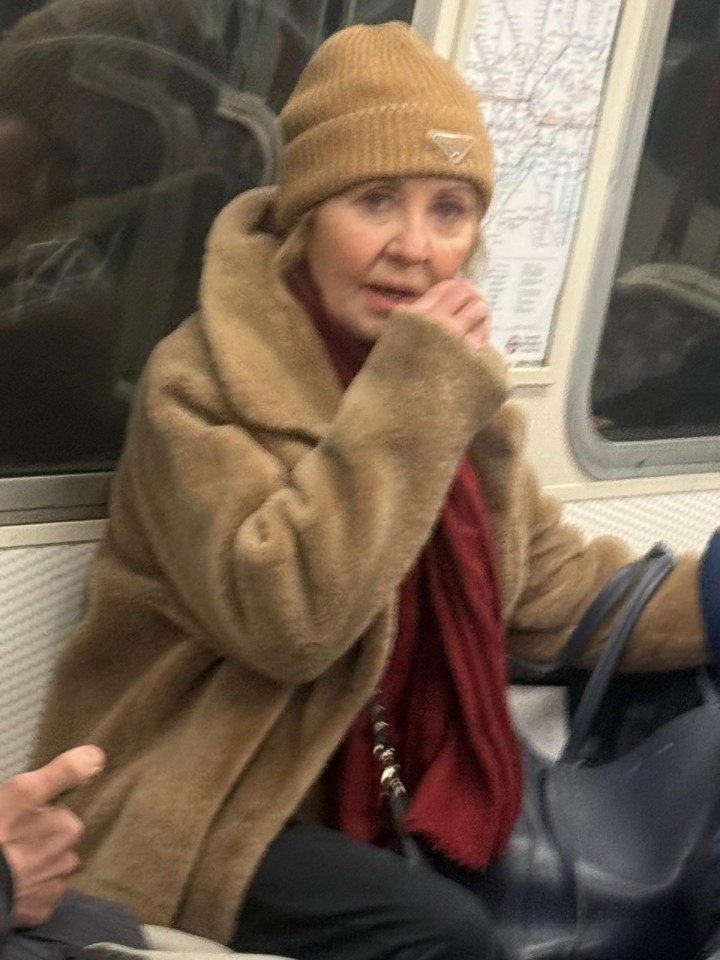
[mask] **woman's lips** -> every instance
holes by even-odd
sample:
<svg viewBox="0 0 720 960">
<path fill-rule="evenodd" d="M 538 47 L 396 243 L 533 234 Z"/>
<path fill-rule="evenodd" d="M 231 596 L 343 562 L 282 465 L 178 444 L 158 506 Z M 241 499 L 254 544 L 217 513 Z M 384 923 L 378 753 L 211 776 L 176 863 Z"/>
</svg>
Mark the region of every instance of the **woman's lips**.
<svg viewBox="0 0 720 960">
<path fill-rule="evenodd" d="M 365 297 L 372 311 L 386 313 L 399 306 L 411 304 L 419 297 L 417 293 L 406 290 L 375 286 L 365 286 Z"/>
</svg>

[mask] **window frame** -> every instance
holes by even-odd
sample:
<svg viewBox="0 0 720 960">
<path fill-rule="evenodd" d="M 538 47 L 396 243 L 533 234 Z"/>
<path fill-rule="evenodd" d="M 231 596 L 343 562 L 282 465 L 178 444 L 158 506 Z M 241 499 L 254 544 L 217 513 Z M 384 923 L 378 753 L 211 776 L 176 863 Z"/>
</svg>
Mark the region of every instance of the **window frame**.
<svg viewBox="0 0 720 960">
<path fill-rule="evenodd" d="M 0 527 L 15 524 L 42 523 L 104 518 L 107 514 L 107 502 L 112 472 L 87 473 L 25 476 L 0 478 Z"/>
<path fill-rule="evenodd" d="M 570 447 L 579 466 L 593 479 L 605 480 L 716 472 L 720 466 L 720 436 L 671 438 L 614 442 L 606 439 L 592 425 L 590 394 L 594 367 L 603 332 L 628 217 L 635 191 L 646 134 L 663 60 L 675 0 L 655 0 L 654 14 L 638 52 L 638 63 L 635 82 L 628 87 L 627 98 L 628 107 L 622 133 L 617 142 L 613 179 L 608 185 L 596 246 L 597 255 L 589 275 L 589 286 L 578 331 L 575 352 L 571 365 L 566 404 L 566 418 Z"/>
</svg>

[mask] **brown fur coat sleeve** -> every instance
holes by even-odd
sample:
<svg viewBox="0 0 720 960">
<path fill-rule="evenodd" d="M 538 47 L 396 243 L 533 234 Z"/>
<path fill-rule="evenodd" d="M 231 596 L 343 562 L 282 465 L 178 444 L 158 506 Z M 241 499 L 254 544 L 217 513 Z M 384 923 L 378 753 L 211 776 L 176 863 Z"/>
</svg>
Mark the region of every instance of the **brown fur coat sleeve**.
<svg viewBox="0 0 720 960">
<path fill-rule="evenodd" d="M 214 375 L 198 323 L 191 322 L 165 341 L 152 361 L 139 395 L 117 484 L 113 515 L 118 538 L 124 537 L 116 518 L 134 511 L 163 574 L 197 622 L 197 629 L 223 654 L 279 683 L 304 684 L 320 676 L 355 644 L 376 617 L 386 612 L 397 587 L 430 534 L 459 461 L 475 431 L 497 411 L 506 394 L 504 363 L 491 349 L 477 353 L 430 322 L 410 314 L 395 315 L 350 388 L 336 402 L 317 438 L 298 421 L 295 429 L 232 418 Z M 252 373 L 259 383 L 279 374 L 269 365 Z"/>
<path fill-rule="evenodd" d="M 579 529 L 564 520 L 561 502 L 542 490 L 535 473 L 525 458 L 525 417 L 518 408 L 508 404 L 478 436 L 473 446 L 474 459 L 485 484 L 486 494 L 495 521 L 496 547 L 503 584 L 509 653 L 525 659 L 550 660 L 557 656 L 589 603 L 618 570 L 636 556 L 627 544 L 614 537 L 585 538 Z M 658 592 L 638 624 L 622 665 L 624 670 L 650 671 L 689 667 L 707 662 L 708 653 L 699 600 L 699 558 L 681 555 L 672 574 Z M 600 631 L 584 662 L 593 663 L 608 631 Z"/>
</svg>

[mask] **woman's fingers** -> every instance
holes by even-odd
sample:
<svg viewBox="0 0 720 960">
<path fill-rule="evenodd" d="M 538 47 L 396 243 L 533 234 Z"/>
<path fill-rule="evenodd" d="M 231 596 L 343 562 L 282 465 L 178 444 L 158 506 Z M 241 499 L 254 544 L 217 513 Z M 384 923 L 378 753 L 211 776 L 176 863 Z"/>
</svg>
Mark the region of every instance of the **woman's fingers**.
<svg viewBox="0 0 720 960">
<path fill-rule="evenodd" d="M 467 305 L 459 311 L 458 318 L 459 322 L 465 331 L 464 337 L 475 347 L 481 347 L 486 345 L 489 339 L 491 311 L 486 301 L 482 298 Z"/>
<path fill-rule="evenodd" d="M 434 285 L 408 308 L 412 312 L 420 313 L 425 317 L 457 335 L 467 339 L 469 344 L 477 348 L 487 344 L 489 333 L 490 309 L 483 294 L 470 281 L 463 279 L 451 279 Z"/>
</svg>

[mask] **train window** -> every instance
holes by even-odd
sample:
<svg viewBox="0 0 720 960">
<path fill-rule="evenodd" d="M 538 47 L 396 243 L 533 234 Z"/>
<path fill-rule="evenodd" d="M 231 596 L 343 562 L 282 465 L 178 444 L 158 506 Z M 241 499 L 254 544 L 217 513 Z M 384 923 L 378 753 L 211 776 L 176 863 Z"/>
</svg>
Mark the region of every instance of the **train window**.
<svg viewBox="0 0 720 960">
<path fill-rule="evenodd" d="M 279 147 L 275 118 L 314 48 L 330 33 L 350 23 L 412 18 L 413 0 L 3 0 L 0 11 L 0 522 L 102 515 L 107 478 L 119 452 L 133 386 L 154 344 L 194 309 L 204 236 L 218 209 L 237 192 L 273 179 Z"/>
<path fill-rule="evenodd" d="M 720 0 L 675 0 L 667 14 L 668 29 L 659 51 L 660 60 L 653 102 L 643 121 L 646 127 L 637 174 L 607 300 L 603 328 L 594 358 L 579 355 L 570 399 L 583 399 L 570 414 L 590 419 L 585 432 L 575 429 L 574 446 L 583 465 L 596 476 L 621 476 L 717 469 L 720 426 Z M 647 68 L 658 70 L 657 60 Z"/>
</svg>

